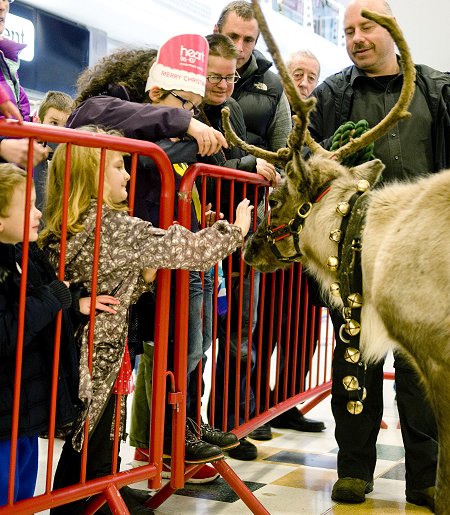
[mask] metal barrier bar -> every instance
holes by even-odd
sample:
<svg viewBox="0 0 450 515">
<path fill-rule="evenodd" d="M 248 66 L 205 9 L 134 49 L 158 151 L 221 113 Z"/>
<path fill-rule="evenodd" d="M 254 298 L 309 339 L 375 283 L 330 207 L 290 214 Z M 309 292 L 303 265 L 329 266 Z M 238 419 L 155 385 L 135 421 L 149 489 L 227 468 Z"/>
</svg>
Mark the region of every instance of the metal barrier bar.
<svg viewBox="0 0 450 515">
<path fill-rule="evenodd" d="M 303 401 L 313 399 L 303 408 L 305 413 L 330 393 L 331 375 L 327 369 L 330 356 L 328 322 L 325 329 L 326 344 L 322 350 L 320 327 L 313 327 L 308 337 L 309 304 L 307 287 L 304 283 L 299 264 L 288 271 L 262 275 L 260 290 L 262 301 L 257 305 L 252 293 L 247 308 L 243 307 L 244 263 L 239 261 L 239 297 L 236 305 L 232 299 L 232 260 L 228 257 L 226 265 L 229 308 L 224 324 L 214 316 L 213 326 L 210 422 L 214 426 L 214 413 L 218 407 L 222 414 L 222 427 L 226 428 L 229 414 L 233 420 L 233 433 L 242 438 L 255 428 Z M 147 478 L 152 489 L 161 488 L 164 416 L 166 396 L 173 409 L 172 480 L 148 502 L 148 506 L 157 507 L 193 474 L 199 467 L 184 468 L 184 441 L 186 412 L 187 346 L 189 271 L 177 271 L 175 346 L 179 351 L 175 357 L 174 372 L 167 371 L 170 289 L 170 270 L 161 270 L 158 274 L 152 407 L 149 465 L 118 473 L 116 460 L 111 475 L 93 480 L 86 480 L 87 437 L 83 450 L 83 464 L 80 483 L 51 492 L 52 465 L 55 424 L 57 370 L 61 321 L 57 324 L 54 362 L 46 489 L 44 494 L 0 508 L 0 513 L 6 513 L 13 505 L 15 513 L 26 513 L 58 506 L 94 495 L 86 509 L 91 514 L 107 501 L 113 510 L 126 510 L 118 491 L 120 487 Z M 32 141 L 50 141 L 101 148 L 99 196 L 102 190 L 106 149 L 131 152 L 130 211 L 133 207 L 136 169 L 139 155 L 150 156 L 155 162 L 161 174 L 161 203 L 160 226 L 165 228 L 173 221 L 174 185 L 172 166 L 163 151 L 155 145 L 142 141 L 27 123 L 21 126 L 8 122 L 0 122 L 0 133 L 11 137 L 30 137 L 30 160 L 32 155 Z M 215 195 L 216 207 L 221 205 L 223 184 L 229 185 L 229 212 L 224 216 L 232 222 L 234 218 L 234 206 L 240 199 L 234 187 L 241 186 L 241 195 L 250 194 L 256 209 L 260 189 L 265 189 L 264 207 L 267 211 L 267 184 L 257 175 L 224 168 L 197 164 L 190 167 L 185 174 L 179 192 L 179 221 L 190 227 L 192 189 L 196 177 L 216 180 Z M 265 509 L 224 461 L 212 464 L 254 513 L 268 513 Z M 217 383 L 216 370 L 217 337 L 221 329 L 225 331 L 224 385 Z M 232 315 L 248 315 L 245 326 L 237 325 L 236 358 L 230 359 Z M 97 281 L 96 265 L 99 255 L 101 212 L 98 208 L 92 275 L 93 292 Z M 228 392 L 231 372 L 243 381 L 244 388 Z M 58 277 L 64 278 L 65 231 L 63 231 Z M 95 311 L 91 302 L 90 327 L 90 357 L 92 353 L 95 318 Z M 217 314 L 217 265 L 214 275 L 213 307 Z M 215 391 L 224 389 L 223 407 L 215 405 Z M 256 399 L 253 407 L 249 400 L 252 389 L 252 373 L 256 380 Z M 255 271 L 250 270 L 249 286 L 251 292 L 256 289 Z M 278 317 L 275 323 L 269 323 L 268 333 L 263 330 L 262 321 L 273 321 L 278 309 Z M 65 192 L 67 197 L 70 157 L 68 149 Z M 258 331 L 253 330 L 253 310 L 257 306 Z M 201 368 L 198 372 L 198 409 L 201 396 Z M 172 377 L 173 391 L 166 393 L 166 378 Z M 243 341 L 247 338 L 247 357 L 241 360 Z M 206 201 L 206 182 L 202 187 L 202 206 Z M 275 370 L 273 400 L 269 386 Z M 114 445 L 118 448 L 117 412 Z M 31 179 L 27 182 L 27 201 L 29 206 Z M 228 399 L 236 404 L 231 414 L 228 409 Z M 264 302 L 265 294 L 271 295 L 268 310 Z M 285 307 L 288 313 L 285 323 L 280 315 Z M 23 313 L 19 348 L 22 353 Z M 21 296 L 21 310 L 24 310 L 25 288 Z M 15 451 L 11 450 L 11 463 L 14 470 Z M 63 212 L 64 227 L 67 223 L 67 208 Z M 319 339 L 315 367 L 313 356 Z M 253 351 L 256 355 L 256 363 L 251 362 Z M 270 365 L 273 355 L 275 359 L 275 367 Z M 316 318 L 316 310 L 312 308 L 312 317 Z M 258 224 L 255 213 L 253 228 Z M 305 383 L 307 369 L 310 379 Z"/>
<path fill-rule="evenodd" d="M 313 369 L 313 356 L 316 344 L 321 334 L 320 328 L 313 327 L 308 339 L 306 323 L 301 324 L 298 315 L 303 308 L 306 322 L 309 308 L 307 286 L 302 287 L 301 267 L 296 265 L 298 278 L 294 281 L 294 266 L 290 269 L 287 277 L 283 271 L 271 274 L 263 274 L 261 289 L 264 295 L 266 279 L 270 280 L 273 289 L 278 286 L 281 303 L 279 310 L 283 308 L 283 294 L 287 292 L 286 307 L 288 314 L 285 326 L 280 315 L 275 326 L 270 325 L 270 339 L 274 336 L 278 342 L 285 342 L 285 355 L 282 359 L 277 343 L 276 368 L 275 399 L 273 405 L 269 400 L 269 364 L 273 348 L 267 349 L 267 355 L 262 357 L 262 344 L 263 332 L 261 326 L 257 335 L 253 335 L 252 325 L 253 295 L 249 298 L 247 336 L 248 347 L 246 360 L 241 363 L 242 325 L 237 326 L 237 339 L 236 360 L 231 363 L 230 356 L 231 311 L 235 310 L 240 321 L 244 313 L 243 305 L 243 278 L 244 264 L 241 258 L 239 265 L 239 282 L 240 296 L 237 305 L 232 304 L 231 296 L 232 284 L 231 258 L 227 258 L 227 283 L 228 311 L 226 320 L 223 325 L 226 332 L 224 373 L 225 377 L 223 407 L 215 406 L 214 394 L 210 399 L 209 423 L 215 426 L 214 413 L 221 408 L 223 420 L 221 428 L 226 429 L 226 420 L 229 415 L 234 415 L 233 432 L 239 437 L 245 436 L 255 428 L 306 399 L 314 398 L 305 408 L 305 412 L 329 395 L 331 388 L 331 372 L 322 371 L 322 354 L 328 358 L 330 342 L 326 343 L 326 350 L 317 352 L 317 363 Z M 246 196 L 246 188 L 249 184 L 264 187 L 268 185 L 257 175 L 216 166 L 196 164 L 190 166 L 184 175 L 179 189 L 178 212 L 180 223 L 190 228 L 191 206 L 191 194 L 196 178 L 217 179 L 217 187 L 215 191 L 216 211 L 221 204 L 221 189 L 224 182 L 228 180 L 230 193 L 228 218 L 231 222 L 234 216 L 233 207 L 242 198 L 235 198 L 235 184 L 245 182 L 242 195 Z M 211 463 L 254 513 L 266 513 L 264 508 L 224 461 Z M 187 334 L 179 330 L 174 344 L 179 351 L 175 359 L 175 375 L 177 379 L 177 391 L 181 397 L 186 396 Z M 199 467 L 184 469 L 183 462 L 172 459 L 172 477 L 177 476 L 177 482 L 173 481 L 156 494 L 148 504 L 154 508 L 158 506 L 174 492 L 180 476 L 187 480 Z M 259 386 L 262 376 L 266 377 L 266 397 L 263 407 L 260 402 L 260 392 L 258 387 L 255 413 L 251 410 L 249 401 L 252 367 L 251 357 L 253 346 L 257 351 L 258 361 L 256 375 Z M 295 370 L 290 392 L 288 392 L 288 373 L 291 350 L 296 360 L 299 347 L 298 338 L 302 326 L 302 340 L 300 345 L 302 354 L 300 376 L 304 378 L 306 367 L 311 375 L 307 386 L 302 379 L 300 389 L 295 389 Z M 216 363 L 218 325 L 217 314 L 217 282 L 215 279 L 212 353 L 211 392 L 223 386 L 217 384 Z M 188 311 L 188 283 L 186 279 L 177 290 L 177 321 L 187 325 Z M 245 373 L 245 405 L 241 413 L 241 393 L 239 387 L 228 393 L 229 377 L 232 368 L 238 377 Z M 269 315 L 272 319 L 275 311 L 275 295 L 271 295 Z M 250 270 L 250 292 L 254 289 L 254 271 Z M 258 316 L 262 319 L 264 315 L 264 302 L 260 302 Z M 198 381 L 197 406 L 200 407 L 201 381 Z M 206 205 L 204 181 L 202 183 L 202 206 Z M 312 307 L 312 318 L 321 314 L 321 309 Z M 228 408 L 231 395 L 235 404 L 232 414 Z M 285 369 L 282 376 L 279 370 L 283 359 Z M 187 274 L 182 271 L 177 271 L 180 277 Z M 201 363 L 197 372 L 201 379 Z M 253 229 L 257 228 L 255 215 Z M 308 347 L 309 357 L 304 356 Z M 217 279 L 217 266 L 214 275 Z"/>
<path fill-rule="evenodd" d="M 18 431 L 19 404 L 24 328 L 25 298 L 27 271 L 28 240 L 26 236 L 24 243 L 24 259 L 22 265 L 21 289 L 19 307 L 19 323 L 12 432 L 10 477 L 7 505 L 0 507 L 0 513 L 8 513 L 13 508 L 15 513 L 29 513 L 60 505 L 97 494 L 103 495 L 97 508 L 106 500 L 113 509 L 126 513 L 126 508 L 118 492 L 119 487 L 144 479 L 154 478 L 155 485 L 161 484 L 163 442 L 161 436 L 164 424 L 165 376 L 166 369 L 168 326 L 167 316 L 170 297 L 170 271 L 161 271 L 158 281 L 157 292 L 158 303 L 156 310 L 161 322 L 157 324 L 155 338 L 158 342 L 154 360 L 155 376 L 153 399 L 152 436 L 150 446 L 151 460 L 149 465 L 132 471 L 117 472 L 117 460 L 113 464 L 114 474 L 106 477 L 87 481 L 85 471 L 87 447 L 87 438 L 83 450 L 84 456 L 80 483 L 66 488 L 50 491 L 52 474 L 52 460 L 54 452 L 55 415 L 56 411 L 56 391 L 59 356 L 59 342 L 61 330 L 61 313 L 56 326 L 50 410 L 48 455 L 45 493 L 13 504 L 14 480 Z M 115 150 L 132 154 L 131 186 L 133 191 L 138 155 L 144 155 L 152 158 L 160 171 L 162 196 L 160 219 L 160 226 L 166 229 L 173 219 L 174 193 L 174 181 L 172 167 L 165 153 L 157 145 L 137 140 L 70 129 L 57 128 L 38 124 L 26 123 L 22 126 L 6 121 L 0 121 L 0 134 L 8 137 L 29 138 L 28 173 L 25 210 L 30 208 L 33 141 L 50 141 L 58 143 L 68 143 L 65 188 L 65 197 L 67 199 L 70 170 L 70 153 L 71 145 L 76 145 L 101 148 L 99 199 L 102 194 L 106 150 Z M 95 251 L 92 277 L 93 291 L 95 291 L 99 250 L 101 219 L 101 202 L 97 214 Z M 64 266 L 67 218 L 67 205 L 63 213 L 63 223 L 61 243 L 61 257 L 57 276 L 62 280 L 64 276 Z M 95 302 L 91 302 L 91 316 L 90 357 L 92 350 L 95 317 Z M 25 234 L 28 234 L 29 217 L 25 217 Z M 117 426 L 114 446 L 118 448 L 118 428 Z M 92 506 L 98 502 L 94 499 Z M 87 423 L 85 434 L 87 436 Z"/>
</svg>

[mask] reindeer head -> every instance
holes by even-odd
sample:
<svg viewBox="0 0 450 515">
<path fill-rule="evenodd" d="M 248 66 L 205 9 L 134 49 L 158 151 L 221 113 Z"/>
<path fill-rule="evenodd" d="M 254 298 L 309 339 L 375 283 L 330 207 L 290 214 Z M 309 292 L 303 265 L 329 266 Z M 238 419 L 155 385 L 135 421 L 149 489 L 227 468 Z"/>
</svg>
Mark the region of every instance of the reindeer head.
<svg viewBox="0 0 450 515">
<path fill-rule="evenodd" d="M 394 18 L 363 10 L 362 15 L 386 28 L 390 33 L 400 51 L 404 76 L 402 92 L 397 103 L 386 117 L 378 125 L 333 153 L 325 150 L 311 138 L 308 131 L 309 113 L 314 107 L 315 99 L 302 100 L 284 64 L 277 46 L 270 32 L 257 0 L 252 0 L 256 18 L 270 53 L 277 67 L 287 96 L 294 112 L 292 130 L 286 147 L 275 153 L 266 151 L 245 143 L 235 135 L 229 123 L 229 113 L 224 108 L 223 117 L 226 137 L 231 144 L 238 145 L 246 151 L 284 168 L 286 173 L 283 182 L 269 196 L 269 210 L 264 220 L 244 246 L 244 258 L 247 263 L 265 273 L 287 265 L 293 261 L 306 261 L 310 266 L 318 252 L 309 252 L 309 241 L 317 242 L 317 238 L 308 238 L 308 234 L 318 230 L 334 230 L 319 225 L 329 219 L 333 225 L 336 214 L 330 217 L 330 213 L 320 215 L 314 207 L 328 191 L 332 191 L 337 203 L 326 203 L 335 211 L 341 193 L 357 186 L 358 180 L 364 178 L 372 186 L 384 167 L 378 159 L 348 170 L 339 163 L 346 157 L 355 153 L 380 137 L 399 120 L 410 115 L 407 109 L 414 93 L 415 70 L 408 47 Z M 314 155 L 306 161 L 301 154 L 306 144 Z"/>
</svg>

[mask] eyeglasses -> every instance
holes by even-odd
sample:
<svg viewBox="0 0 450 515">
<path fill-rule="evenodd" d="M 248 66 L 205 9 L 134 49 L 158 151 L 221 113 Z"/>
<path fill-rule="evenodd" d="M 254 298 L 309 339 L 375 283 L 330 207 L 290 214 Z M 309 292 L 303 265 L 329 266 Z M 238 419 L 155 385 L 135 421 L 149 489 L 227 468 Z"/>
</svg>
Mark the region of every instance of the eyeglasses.
<svg viewBox="0 0 450 515">
<path fill-rule="evenodd" d="M 193 104 L 193 102 L 180 96 L 173 91 L 169 91 L 169 93 L 179 100 L 181 101 L 183 109 L 189 111 L 193 111 L 194 116 L 199 116 L 200 112 L 199 108 Z"/>
<path fill-rule="evenodd" d="M 206 76 L 206 79 L 212 84 L 218 84 L 223 80 L 225 80 L 228 84 L 232 84 L 237 82 L 240 78 L 240 76 L 236 71 L 234 75 L 223 76 L 219 75 L 214 75 L 214 74 Z"/>
</svg>

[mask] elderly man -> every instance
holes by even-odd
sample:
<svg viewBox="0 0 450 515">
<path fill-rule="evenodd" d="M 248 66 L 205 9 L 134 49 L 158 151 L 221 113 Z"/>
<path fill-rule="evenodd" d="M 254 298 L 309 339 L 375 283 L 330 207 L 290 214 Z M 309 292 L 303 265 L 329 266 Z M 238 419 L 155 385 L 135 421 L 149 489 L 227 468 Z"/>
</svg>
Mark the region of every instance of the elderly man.
<svg viewBox="0 0 450 515">
<path fill-rule="evenodd" d="M 316 56 L 310 50 L 300 50 L 293 53 L 287 61 L 286 66 L 290 75 L 299 91 L 302 99 L 307 99 L 318 84 L 320 72 L 320 64 Z"/>
</svg>

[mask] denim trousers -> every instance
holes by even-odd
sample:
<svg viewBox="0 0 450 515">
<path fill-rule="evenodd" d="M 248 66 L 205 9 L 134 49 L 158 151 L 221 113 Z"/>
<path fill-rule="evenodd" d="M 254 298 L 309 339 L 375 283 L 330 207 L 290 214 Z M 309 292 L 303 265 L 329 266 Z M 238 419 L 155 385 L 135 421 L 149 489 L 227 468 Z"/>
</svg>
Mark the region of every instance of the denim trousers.
<svg viewBox="0 0 450 515">
<path fill-rule="evenodd" d="M 224 405 L 226 352 L 226 338 L 227 334 L 226 327 L 226 316 L 220 320 L 218 333 L 219 339 L 218 353 L 216 365 L 216 387 L 214 395 L 215 404 L 214 417 L 214 426 L 230 430 L 244 421 L 246 403 L 249 402 L 249 413 L 253 414 L 255 407 L 255 399 L 254 392 L 251 386 L 248 400 L 246 393 L 246 370 L 247 358 L 251 360 L 251 371 L 256 365 L 256 347 L 253 337 L 257 321 L 260 284 L 260 272 L 254 271 L 253 294 L 252 321 L 251 329 L 249 326 L 250 318 L 251 279 L 249 275 L 243 278 L 242 301 L 242 318 L 240 322 L 237 318 L 237 308 L 240 296 L 239 277 L 234 277 L 232 283 L 232 303 L 228 384 L 227 394 L 228 396 L 226 410 L 227 416 L 225 422 L 223 415 Z M 240 358 L 240 374 L 237 378 L 236 367 L 237 351 L 239 346 L 238 335 L 238 328 L 241 324 Z M 236 420 L 235 389 L 239 388 L 240 395 L 239 408 L 239 420 Z M 252 336 L 251 352 L 249 358 L 249 328 Z"/>
</svg>

